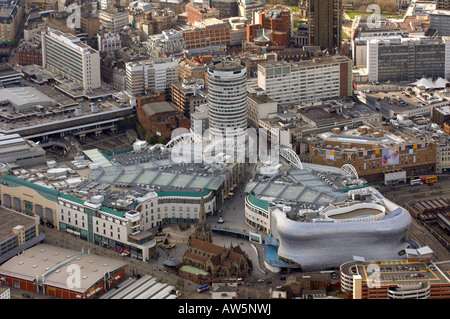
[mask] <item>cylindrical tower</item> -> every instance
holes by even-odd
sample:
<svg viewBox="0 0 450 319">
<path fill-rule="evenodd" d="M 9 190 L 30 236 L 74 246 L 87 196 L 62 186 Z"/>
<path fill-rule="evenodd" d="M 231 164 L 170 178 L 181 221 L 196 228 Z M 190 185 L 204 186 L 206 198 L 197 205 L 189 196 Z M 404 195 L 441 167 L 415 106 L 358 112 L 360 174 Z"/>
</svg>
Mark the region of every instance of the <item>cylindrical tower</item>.
<svg viewBox="0 0 450 319">
<path fill-rule="evenodd" d="M 212 63 L 208 68 L 208 108 L 210 136 L 211 140 L 218 138 L 233 138 L 245 134 L 247 127 L 247 77 L 246 68 L 242 63 L 237 61 L 220 60 Z"/>
</svg>

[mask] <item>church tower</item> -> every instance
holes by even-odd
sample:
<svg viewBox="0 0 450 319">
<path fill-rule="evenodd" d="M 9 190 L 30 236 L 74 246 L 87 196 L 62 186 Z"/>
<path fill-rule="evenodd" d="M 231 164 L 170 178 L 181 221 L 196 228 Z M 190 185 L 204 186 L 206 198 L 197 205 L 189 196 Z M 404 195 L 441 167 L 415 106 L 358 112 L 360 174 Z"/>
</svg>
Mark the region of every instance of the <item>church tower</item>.
<svg viewBox="0 0 450 319">
<path fill-rule="evenodd" d="M 201 193 L 200 208 L 199 219 L 194 237 L 200 240 L 207 242 L 212 243 L 212 231 L 210 226 L 207 222 L 206 217 L 206 213 L 203 194 L 203 189 Z"/>
</svg>

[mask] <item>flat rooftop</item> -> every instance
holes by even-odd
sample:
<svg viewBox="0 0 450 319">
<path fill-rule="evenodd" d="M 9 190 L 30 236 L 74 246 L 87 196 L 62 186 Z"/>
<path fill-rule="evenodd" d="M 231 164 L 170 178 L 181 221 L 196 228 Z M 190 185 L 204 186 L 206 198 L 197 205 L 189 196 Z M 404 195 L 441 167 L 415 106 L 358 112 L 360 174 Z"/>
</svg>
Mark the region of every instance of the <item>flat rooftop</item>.
<svg viewBox="0 0 450 319">
<path fill-rule="evenodd" d="M 448 267 L 446 264 L 438 264 L 422 262 L 410 262 L 403 260 L 394 260 L 392 261 L 382 261 L 376 264 L 379 268 L 379 281 L 382 286 L 391 285 L 409 285 L 421 283 L 439 284 L 442 283 L 448 284 L 450 281 Z M 355 262 L 354 264 L 350 263 L 341 270 L 347 274 L 353 273 L 360 275 L 363 281 L 367 282 L 370 274 L 367 269 L 371 264 L 373 268 L 373 262 Z"/>
<path fill-rule="evenodd" d="M 28 280 L 41 279 L 44 275 L 46 284 L 63 287 L 67 287 L 69 270 L 68 266 L 77 264 L 80 268 L 80 288 L 75 290 L 82 292 L 86 291 L 96 283 L 103 280 L 105 274 L 127 266 L 127 263 L 120 260 L 110 258 L 96 255 L 85 252 L 72 250 L 46 244 L 40 244 L 28 249 L 19 255 L 12 258 L 0 266 L 0 273 L 8 275 L 20 277 Z"/>
<path fill-rule="evenodd" d="M 366 93 L 367 96 L 379 101 L 379 103 L 384 105 L 387 108 L 399 113 L 407 111 L 414 109 L 418 109 L 432 105 L 438 103 L 443 102 L 443 99 L 434 93 L 430 92 L 425 92 L 420 94 L 412 91 L 397 91 L 395 92 L 376 92 Z"/>
<path fill-rule="evenodd" d="M 24 128 L 37 127 L 59 122 L 66 120 L 70 121 L 76 118 L 75 111 L 77 108 L 81 117 L 89 115 L 100 115 L 107 112 L 118 111 L 129 105 L 120 100 L 115 98 L 117 90 L 110 90 L 108 86 L 91 96 L 91 101 L 79 98 L 85 97 L 81 91 L 81 95 L 75 92 L 73 98 L 62 91 L 63 85 L 60 85 L 60 89 L 53 85 L 40 85 L 22 79 L 27 88 L 26 90 L 15 85 L 7 85 L 3 91 L 7 91 L 18 92 L 16 97 L 9 102 L 20 105 L 29 105 L 25 110 L 14 109 L 14 114 L 10 113 L 6 104 L 0 105 L 0 131 L 5 133 L 17 131 Z M 32 92 L 36 99 L 31 99 L 31 95 L 26 95 L 27 91 Z M 91 103 L 95 102 L 96 107 L 93 113 Z M 5 99 L 9 99 L 9 95 L 5 95 Z M 39 105 L 43 105 L 40 109 L 36 108 Z"/>
<path fill-rule="evenodd" d="M 4 241 L 13 235 L 13 228 L 19 226 L 23 226 L 26 228 L 35 225 L 35 220 L 33 217 L 2 207 L 0 207 L 0 242 Z"/>
</svg>

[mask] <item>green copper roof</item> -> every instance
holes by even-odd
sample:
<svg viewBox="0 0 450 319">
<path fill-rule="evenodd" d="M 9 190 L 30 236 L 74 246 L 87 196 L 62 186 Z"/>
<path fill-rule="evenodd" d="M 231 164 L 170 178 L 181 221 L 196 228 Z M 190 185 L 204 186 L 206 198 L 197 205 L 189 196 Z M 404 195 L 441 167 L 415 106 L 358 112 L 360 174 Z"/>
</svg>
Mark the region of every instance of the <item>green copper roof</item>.
<svg viewBox="0 0 450 319">
<path fill-rule="evenodd" d="M 38 192 L 45 197 L 52 200 L 56 202 L 58 198 L 60 198 L 74 202 L 84 206 L 85 200 L 72 196 L 66 194 L 59 191 L 54 190 L 47 187 L 26 181 L 18 178 L 11 175 L 5 175 L 3 178 L 2 183 L 6 184 L 9 187 L 14 187 L 23 186 L 28 187 Z M 119 217 L 124 217 L 124 213 L 104 206 L 101 206 L 99 210 L 112 215 Z M 51 195 L 53 196 L 45 196 L 45 194 Z"/>
<path fill-rule="evenodd" d="M 168 197 L 172 196 L 187 197 L 191 197 L 200 198 L 201 196 L 201 192 L 193 192 L 175 191 L 167 191 L 163 192 L 158 192 L 158 197 Z M 207 189 L 206 188 L 203 192 L 203 196 L 206 197 L 211 193 L 211 190 Z"/>
<path fill-rule="evenodd" d="M 34 189 L 35 190 L 39 192 L 43 192 L 51 195 L 58 196 L 60 195 L 60 192 L 44 186 L 29 182 L 15 177 L 11 175 L 5 175 L 3 178 L 6 182 L 8 186 L 10 186 L 15 187 L 19 185 L 11 185 L 7 182 L 10 182 Z"/>
<path fill-rule="evenodd" d="M 76 203 L 83 205 L 85 201 L 82 199 L 75 197 L 62 193 L 61 193 L 59 197 L 63 199 L 69 200 Z"/>
<path fill-rule="evenodd" d="M 252 204 L 268 212 L 270 204 L 267 202 L 263 200 L 256 197 L 253 191 L 249 193 L 248 198 L 251 204 Z"/>
<path fill-rule="evenodd" d="M 185 265 L 181 267 L 180 270 L 185 271 L 191 273 L 195 275 L 209 275 L 209 273 L 201 269 L 188 265 Z"/>
</svg>

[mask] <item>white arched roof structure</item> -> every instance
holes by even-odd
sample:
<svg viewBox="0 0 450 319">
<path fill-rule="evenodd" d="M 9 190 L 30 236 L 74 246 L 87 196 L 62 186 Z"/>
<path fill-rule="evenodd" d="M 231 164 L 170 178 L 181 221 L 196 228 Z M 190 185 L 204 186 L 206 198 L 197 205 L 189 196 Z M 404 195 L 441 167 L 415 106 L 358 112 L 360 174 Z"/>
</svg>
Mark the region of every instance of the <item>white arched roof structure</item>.
<svg viewBox="0 0 450 319">
<path fill-rule="evenodd" d="M 342 166 L 342 170 L 343 170 L 347 173 L 352 175 L 356 178 L 358 179 L 359 177 L 357 172 L 353 165 L 349 164 L 345 164 Z"/>
<path fill-rule="evenodd" d="M 298 156 L 292 149 L 288 148 L 280 148 L 279 150 L 279 154 L 290 163 L 296 167 L 300 169 L 303 169 L 303 165 Z"/>
<path fill-rule="evenodd" d="M 239 149 L 243 151 L 245 151 L 245 141 L 243 141 L 243 144 L 240 144 L 236 143 L 236 139 L 234 138 L 225 138 L 223 139 L 217 139 L 210 143 L 206 145 L 203 151 L 204 154 L 211 154 L 211 151 L 216 150 L 217 147 L 223 147 L 222 151 L 225 153 L 227 148 L 227 146 L 233 146 L 235 150 Z"/>
<path fill-rule="evenodd" d="M 170 148 L 176 145 L 184 145 L 188 144 L 201 143 L 202 137 L 196 134 L 192 133 L 184 133 L 179 135 L 178 135 L 170 140 L 165 146 L 166 148 Z"/>
</svg>

